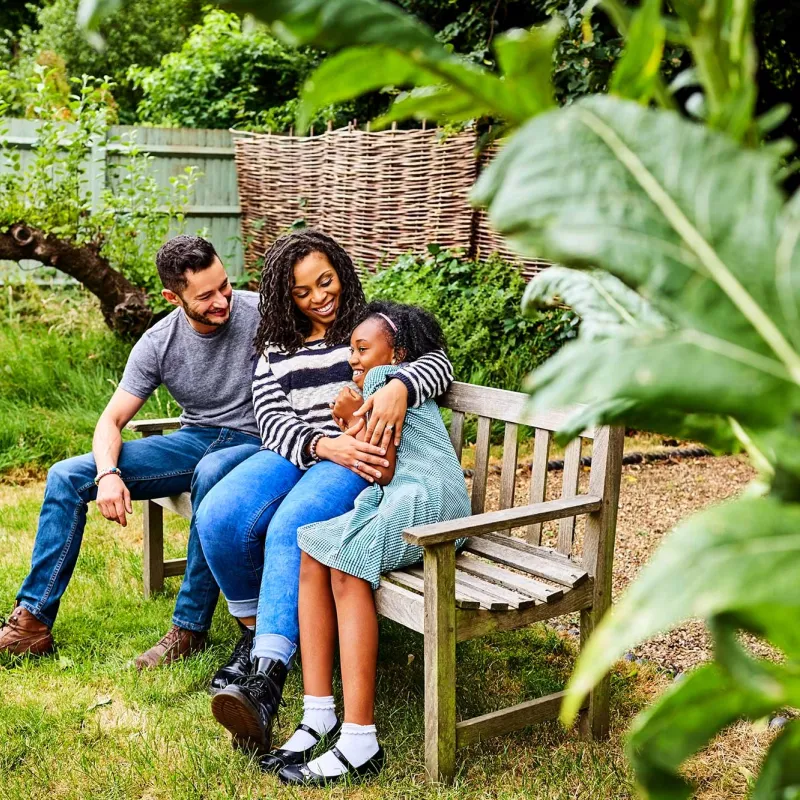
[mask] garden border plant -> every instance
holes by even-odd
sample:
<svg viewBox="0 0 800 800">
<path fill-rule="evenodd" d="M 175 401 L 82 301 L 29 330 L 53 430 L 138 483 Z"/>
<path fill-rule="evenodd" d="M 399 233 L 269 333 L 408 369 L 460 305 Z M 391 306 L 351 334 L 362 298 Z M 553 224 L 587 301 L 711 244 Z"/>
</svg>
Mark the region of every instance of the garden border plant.
<svg viewBox="0 0 800 800">
<path fill-rule="evenodd" d="M 34 259 L 72 276 L 98 297 L 106 324 L 118 334 L 136 337 L 146 329 L 156 311 L 164 307 L 154 261 L 156 251 L 171 230 L 181 231 L 198 172 L 192 166 L 170 179 L 170 188 L 161 188 L 149 170 L 152 158 L 137 146 L 134 132 L 117 138 L 108 135 L 114 114 L 106 99 L 112 87 L 109 81 L 83 76 L 66 101 L 49 79 L 52 71 L 38 65 L 33 95 L 33 110 L 38 120 L 36 140 L 32 146 L 33 161 L 23 167 L 20 151 L 6 141 L 8 127 L 1 119 L 7 108 L 0 102 L 0 160 L 7 168 L 0 173 L 0 260 Z M 89 172 L 97 161 L 104 161 L 110 143 L 120 146 L 127 156 L 120 164 L 106 166 L 111 175 L 110 185 L 93 196 L 89 184 Z"/>
</svg>

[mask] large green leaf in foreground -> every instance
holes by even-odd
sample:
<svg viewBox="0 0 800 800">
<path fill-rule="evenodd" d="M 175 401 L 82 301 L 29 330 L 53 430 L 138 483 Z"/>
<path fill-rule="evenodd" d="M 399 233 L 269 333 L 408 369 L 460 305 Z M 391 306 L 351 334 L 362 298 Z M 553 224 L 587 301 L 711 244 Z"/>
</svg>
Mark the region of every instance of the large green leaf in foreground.
<svg viewBox="0 0 800 800">
<path fill-rule="evenodd" d="M 593 96 L 564 109 L 540 115 L 520 129 L 480 178 L 472 195 L 476 201 L 489 207 L 492 224 L 523 252 L 573 266 L 593 266 L 609 270 L 633 287 L 679 325 L 735 344 L 774 363 L 774 371 L 784 371 L 792 381 L 800 381 L 800 357 L 794 345 L 800 340 L 797 306 L 800 295 L 797 252 L 781 253 L 790 232 L 780 223 L 785 200 L 774 179 L 778 164 L 773 154 L 743 150 L 727 137 L 686 121 L 673 112 L 651 110 L 618 98 Z"/>
<path fill-rule="evenodd" d="M 688 676 L 637 718 L 630 732 L 628 750 L 638 778 L 652 800 L 690 797 L 690 789 L 677 772 L 681 763 L 709 740 L 720 729 L 739 718 L 754 719 L 786 706 L 800 706 L 800 641 L 797 634 L 800 603 L 800 504 L 779 502 L 775 497 L 734 501 L 696 515 L 673 531 L 612 612 L 605 616 L 584 649 L 568 686 L 561 717 L 567 724 L 576 717 L 583 698 L 627 649 L 687 618 L 700 617 L 714 622 L 716 663 Z M 782 664 L 754 661 L 739 647 L 734 633 L 740 627 L 781 645 L 789 658 Z M 766 780 L 778 782 L 795 780 L 790 766 L 794 755 L 788 751 L 777 756 Z"/>
<path fill-rule="evenodd" d="M 474 192 L 475 200 L 488 204 L 493 224 L 523 252 L 581 269 L 599 267 L 613 273 L 655 307 L 670 325 L 636 331 L 598 343 L 582 341 L 566 346 L 530 378 L 536 405 L 551 408 L 579 400 L 591 402 L 590 412 L 567 426 L 634 420 L 656 430 L 667 430 L 674 414 L 731 417 L 754 430 L 756 439 L 800 410 L 800 370 L 798 308 L 800 293 L 797 216 L 775 183 L 775 157 L 760 151 L 744 151 L 726 136 L 683 120 L 676 113 L 645 109 L 637 104 L 610 97 L 593 97 L 565 109 L 540 115 L 520 129 L 482 176 Z M 800 479 L 793 440 L 772 437 L 766 459 L 789 464 L 788 470 Z M 553 280 L 546 273 L 532 282 L 546 287 L 528 290 L 532 301 L 545 300 Z M 559 275 L 562 284 L 569 284 L 569 275 Z"/>
</svg>

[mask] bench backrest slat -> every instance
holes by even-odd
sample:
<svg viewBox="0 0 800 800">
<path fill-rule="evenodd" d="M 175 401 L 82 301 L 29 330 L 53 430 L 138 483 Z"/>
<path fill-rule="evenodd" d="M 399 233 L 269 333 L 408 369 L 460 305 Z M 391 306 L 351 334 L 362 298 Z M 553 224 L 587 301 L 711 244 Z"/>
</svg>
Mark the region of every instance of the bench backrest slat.
<svg viewBox="0 0 800 800">
<path fill-rule="evenodd" d="M 530 504 L 543 502 L 545 498 L 548 470 L 549 451 L 552 432 L 542 429 L 536 429 L 535 433 L 530 490 Z M 527 541 L 532 544 L 539 545 L 541 540 L 542 523 L 535 523 L 528 527 L 526 534 Z"/>
<path fill-rule="evenodd" d="M 489 468 L 491 426 L 494 419 L 505 423 L 500 482 L 499 509 L 513 508 L 517 464 L 519 427 L 523 425 L 535 428 L 530 490 L 530 503 L 544 502 L 546 493 L 549 454 L 552 437 L 580 407 L 576 406 L 550 411 L 531 411 L 528 394 L 455 382 L 451 388 L 439 401 L 441 406 L 452 410 L 451 441 L 460 458 L 463 447 L 465 415 L 476 415 L 478 419 L 471 501 L 472 513 L 477 515 L 485 510 Z M 618 472 L 618 454 L 616 447 L 609 449 L 609 428 L 586 429 L 565 448 L 561 498 L 571 498 L 577 495 L 581 468 L 582 440 L 599 438 L 600 447 L 594 446 L 590 482 L 595 488 L 608 486 L 607 471 L 611 459 Z M 559 520 L 556 550 L 566 556 L 572 556 L 575 534 L 575 517 Z M 533 524 L 526 531 L 528 543 L 541 545 L 542 524 Z M 592 551 L 597 545 L 594 540 L 590 544 L 589 561 L 601 555 Z M 614 441 L 621 441 L 622 431 L 614 430 Z M 616 497 L 608 497 L 609 501 L 616 507 Z"/>
<path fill-rule="evenodd" d="M 453 410 L 452 419 L 449 430 L 450 439 L 459 461 L 461 460 L 463 448 L 464 425 L 465 413 Z"/>
<path fill-rule="evenodd" d="M 516 477 L 518 446 L 518 430 L 519 426 L 515 423 L 505 423 L 500 486 L 499 509 L 507 509 L 514 506 L 514 498 Z"/>
<path fill-rule="evenodd" d="M 486 492 L 488 480 L 488 465 L 490 450 L 491 418 L 484 416 L 478 416 L 478 423 L 475 454 L 475 461 L 472 488 L 471 505 L 473 514 L 478 514 L 484 512 Z"/>
<path fill-rule="evenodd" d="M 575 406 L 549 411 L 532 411 L 529 406 L 529 396 L 524 393 L 454 382 L 448 392 L 439 399 L 439 405 L 459 412 L 479 415 L 506 422 L 511 422 L 552 431 L 558 431 L 565 422 L 579 407 Z M 593 438 L 595 431 L 587 430 L 580 434 L 585 438 Z"/>
<path fill-rule="evenodd" d="M 577 496 L 579 478 L 582 441 L 579 436 L 567 444 L 565 449 L 562 488 L 561 497 L 567 499 Z M 568 517 L 559 521 L 558 538 L 556 550 L 564 555 L 568 555 L 572 552 L 575 524 L 575 517 Z"/>
</svg>

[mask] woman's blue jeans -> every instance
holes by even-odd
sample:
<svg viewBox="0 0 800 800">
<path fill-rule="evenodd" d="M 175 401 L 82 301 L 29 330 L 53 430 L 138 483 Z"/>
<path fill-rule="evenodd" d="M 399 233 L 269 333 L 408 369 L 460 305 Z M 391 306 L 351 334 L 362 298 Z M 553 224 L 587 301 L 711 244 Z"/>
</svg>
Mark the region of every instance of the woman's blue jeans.
<svg viewBox="0 0 800 800">
<path fill-rule="evenodd" d="M 256 616 L 256 634 L 252 657 L 267 657 L 291 664 L 299 640 L 298 609 L 300 550 L 297 543 L 297 529 L 305 524 L 332 519 L 352 509 L 356 498 L 369 484 L 349 469 L 328 461 L 322 461 L 304 472 L 278 454 L 268 450 L 261 450 L 235 468 L 206 494 L 196 514 L 196 525 L 207 561 L 227 601 L 231 614 L 237 618 Z"/>
</svg>

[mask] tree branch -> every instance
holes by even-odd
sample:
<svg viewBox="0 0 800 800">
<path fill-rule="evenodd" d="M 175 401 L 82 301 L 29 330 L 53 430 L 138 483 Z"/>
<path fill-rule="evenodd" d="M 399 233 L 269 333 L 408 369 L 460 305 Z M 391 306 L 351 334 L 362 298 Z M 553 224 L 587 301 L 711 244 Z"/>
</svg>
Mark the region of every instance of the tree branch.
<svg viewBox="0 0 800 800">
<path fill-rule="evenodd" d="M 56 268 L 76 279 L 100 300 L 102 314 L 108 327 L 117 334 L 128 337 L 138 337 L 147 327 L 152 317 L 152 312 L 147 303 L 147 294 L 111 266 L 94 244 L 77 245 L 71 241 L 58 238 L 21 223 L 11 225 L 7 233 L 0 232 L 0 260 L 19 261 L 23 259 L 32 259 Z"/>
</svg>

